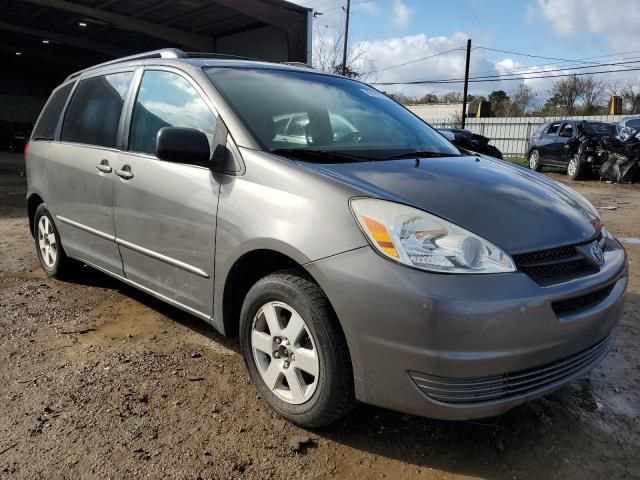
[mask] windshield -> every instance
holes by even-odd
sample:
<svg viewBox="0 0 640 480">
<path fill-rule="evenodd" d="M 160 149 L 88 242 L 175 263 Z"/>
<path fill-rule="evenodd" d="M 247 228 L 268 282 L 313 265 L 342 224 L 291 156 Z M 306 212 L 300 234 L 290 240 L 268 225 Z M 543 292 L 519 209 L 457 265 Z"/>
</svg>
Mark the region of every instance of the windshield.
<svg viewBox="0 0 640 480">
<path fill-rule="evenodd" d="M 432 153 L 441 156 L 460 155 L 459 151 L 435 130 L 380 92 L 364 84 L 343 78 L 314 73 L 287 70 L 223 67 L 207 69 L 207 73 L 219 92 L 224 96 L 246 126 L 266 150 L 290 153 L 332 153 L 335 160 L 337 154 L 344 153 L 344 161 L 353 161 L 357 159 L 391 159 L 413 152 Z"/>
</svg>

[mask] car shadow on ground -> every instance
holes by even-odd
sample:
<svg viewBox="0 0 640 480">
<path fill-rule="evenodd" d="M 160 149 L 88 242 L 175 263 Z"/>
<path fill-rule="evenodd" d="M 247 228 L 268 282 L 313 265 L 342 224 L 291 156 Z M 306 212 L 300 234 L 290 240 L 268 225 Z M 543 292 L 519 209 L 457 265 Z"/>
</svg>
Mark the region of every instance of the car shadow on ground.
<svg viewBox="0 0 640 480">
<path fill-rule="evenodd" d="M 142 291 L 106 274 L 84 265 L 76 265 L 73 272 L 65 279 L 66 283 L 82 286 L 116 291 L 127 297 L 132 299 L 161 315 L 224 347 L 234 351 L 240 353 L 239 345 L 236 338 L 226 337 L 215 330 L 211 325 L 197 317 L 154 297 Z"/>
</svg>

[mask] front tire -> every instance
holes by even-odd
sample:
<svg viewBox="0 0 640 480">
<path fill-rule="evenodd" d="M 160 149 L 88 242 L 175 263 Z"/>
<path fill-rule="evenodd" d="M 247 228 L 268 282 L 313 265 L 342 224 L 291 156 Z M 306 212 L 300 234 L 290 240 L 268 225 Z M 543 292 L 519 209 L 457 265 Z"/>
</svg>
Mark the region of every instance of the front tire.
<svg viewBox="0 0 640 480">
<path fill-rule="evenodd" d="M 40 204 L 37 209 L 34 218 L 34 238 L 38 257 L 41 265 L 47 276 L 60 279 L 65 277 L 71 268 L 71 261 L 67 256 L 62 246 L 59 233 L 45 204 Z"/>
<path fill-rule="evenodd" d="M 529 168 L 534 171 L 540 171 L 541 169 L 540 159 L 540 155 L 538 151 L 534 149 L 529 154 Z"/>
<path fill-rule="evenodd" d="M 352 367 L 346 342 L 334 312 L 321 288 L 302 271 L 288 270 L 269 275 L 261 279 L 250 289 L 243 303 L 240 319 L 240 345 L 251 379 L 261 396 L 280 415 L 295 424 L 309 428 L 315 428 L 327 425 L 337 420 L 349 411 L 355 403 Z"/>
</svg>

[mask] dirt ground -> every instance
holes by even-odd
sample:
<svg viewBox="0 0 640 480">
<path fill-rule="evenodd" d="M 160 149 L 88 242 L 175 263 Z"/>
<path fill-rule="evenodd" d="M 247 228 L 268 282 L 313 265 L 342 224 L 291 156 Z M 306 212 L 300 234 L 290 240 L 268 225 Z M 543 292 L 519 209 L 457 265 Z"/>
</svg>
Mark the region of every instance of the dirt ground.
<svg viewBox="0 0 640 480">
<path fill-rule="evenodd" d="M 290 425 L 272 413 L 249 382 L 235 339 L 224 339 L 203 322 L 86 267 L 69 283 L 45 278 L 36 258 L 33 242 L 28 233 L 24 205 L 25 180 L 20 156 L 2 155 L 0 165 L 0 478 L 245 478 L 249 479 L 402 478 L 452 479 L 465 478 L 541 478 L 547 479 L 640 478 L 640 245 L 627 242 L 631 274 L 626 306 L 613 351 L 589 376 L 552 395 L 517 408 L 500 417 L 468 422 L 447 422 L 424 419 L 362 405 L 339 424 L 317 431 L 307 431 Z M 619 238 L 640 238 L 640 186 L 620 186 L 589 181 L 569 184 L 597 205 L 608 228 Z"/>
</svg>

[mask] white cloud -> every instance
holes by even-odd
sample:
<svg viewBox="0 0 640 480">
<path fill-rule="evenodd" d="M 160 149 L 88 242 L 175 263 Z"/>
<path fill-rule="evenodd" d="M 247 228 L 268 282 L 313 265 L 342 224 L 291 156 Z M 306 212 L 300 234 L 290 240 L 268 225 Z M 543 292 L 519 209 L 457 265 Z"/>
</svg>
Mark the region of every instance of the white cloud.
<svg viewBox="0 0 640 480">
<path fill-rule="evenodd" d="M 410 23 L 413 12 L 402 0 L 394 0 L 393 7 L 393 21 L 396 26 L 405 27 Z"/>
<path fill-rule="evenodd" d="M 636 0 L 537 0 L 536 4 L 528 6 L 526 17 L 531 23 L 537 19 L 550 23 L 554 32 L 563 37 L 583 41 L 585 34 L 592 34 L 600 36 L 606 40 L 610 47 L 616 50 L 630 50 L 640 42 L 640 3 Z"/>
<path fill-rule="evenodd" d="M 359 3 L 355 4 L 353 7 L 355 11 L 363 11 L 371 15 L 378 15 L 380 12 L 380 7 L 374 1 L 370 0 Z"/>
</svg>

